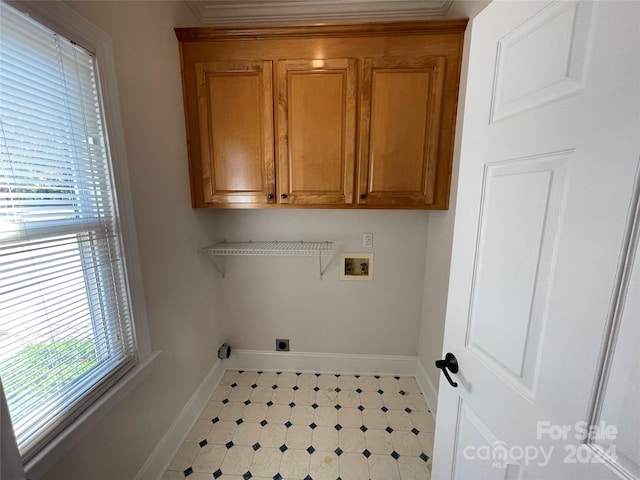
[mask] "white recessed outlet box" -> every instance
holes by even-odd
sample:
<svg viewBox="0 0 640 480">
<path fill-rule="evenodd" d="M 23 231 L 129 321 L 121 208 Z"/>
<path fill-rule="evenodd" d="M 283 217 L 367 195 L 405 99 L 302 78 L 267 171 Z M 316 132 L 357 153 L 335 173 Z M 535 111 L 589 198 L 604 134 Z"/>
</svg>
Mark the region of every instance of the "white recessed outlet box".
<svg viewBox="0 0 640 480">
<path fill-rule="evenodd" d="M 373 263 L 374 255 L 366 253 L 346 253 L 341 254 L 340 271 L 340 279 L 350 281 L 373 281 Z"/>
</svg>

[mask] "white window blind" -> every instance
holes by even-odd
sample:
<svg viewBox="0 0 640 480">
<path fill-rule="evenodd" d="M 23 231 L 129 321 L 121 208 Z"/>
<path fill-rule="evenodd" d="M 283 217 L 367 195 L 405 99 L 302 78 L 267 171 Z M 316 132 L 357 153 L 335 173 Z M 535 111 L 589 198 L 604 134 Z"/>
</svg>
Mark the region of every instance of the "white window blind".
<svg viewBox="0 0 640 480">
<path fill-rule="evenodd" d="M 0 3 L 0 372 L 21 453 L 26 461 L 136 363 L 135 347 L 106 134 L 102 114 L 95 59 L 92 54 L 3 3 Z"/>
</svg>

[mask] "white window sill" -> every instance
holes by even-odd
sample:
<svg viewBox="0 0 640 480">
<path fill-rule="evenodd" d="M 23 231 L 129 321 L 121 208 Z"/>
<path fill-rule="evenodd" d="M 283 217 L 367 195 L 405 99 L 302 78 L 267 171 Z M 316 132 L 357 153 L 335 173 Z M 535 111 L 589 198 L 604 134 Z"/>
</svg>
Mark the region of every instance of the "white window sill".
<svg viewBox="0 0 640 480">
<path fill-rule="evenodd" d="M 28 479 L 37 480 L 43 477 L 51 467 L 67 454 L 81 439 L 88 432 L 124 398 L 150 374 L 154 361 L 161 354 L 161 350 L 155 350 L 142 360 L 115 385 L 85 411 L 67 428 L 25 465 L 25 471 Z"/>
</svg>

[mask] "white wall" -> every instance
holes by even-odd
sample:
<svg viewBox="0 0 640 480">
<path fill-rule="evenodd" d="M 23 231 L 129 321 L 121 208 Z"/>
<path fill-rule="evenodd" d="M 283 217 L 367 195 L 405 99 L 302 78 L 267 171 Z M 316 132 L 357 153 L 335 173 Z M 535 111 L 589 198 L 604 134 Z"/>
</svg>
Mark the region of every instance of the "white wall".
<svg viewBox="0 0 640 480">
<path fill-rule="evenodd" d="M 45 480 L 72 479 L 113 480 L 133 477 L 213 364 L 217 347 L 227 338 L 234 348 L 273 350 L 275 337 L 290 338 L 293 351 L 404 355 L 419 355 L 425 365 L 440 355 L 453 216 L 453 212 L 311 210 L 313 211 L 193 210 L 190 206 L 178 46 L 173 27 L 197 25 L 195 19 L 182 1 L 154 2 L 72 1 L 68 4 L 110 35 L 113 39 L 147 307 L 153 348 L 163 350 L 150 377 L 108 415 L 92 432 L 46 475 Z M 375 254 L 375 282 L 341 282 L 338 278 L 338 253 L 320 282 L 316 258 L 250 257 L 226 257 L 227 279 L 221 279 L 207 259 L 196 254 L 196 248 L 224 238 L 231 240 L 286 239 L 331 239 L 341 251 L 371 251 Z M 363 232 L 374 232 L 374 249 L 364 250 L 361 246 Z M 425 275 L 425 244 L 428 248 Z"/>
<path fill-rule="evenodd" d="M 214 363 L 222 336 L 214 314 L 216 303 L 213 275 L 208 261 L 197 254 L 195 249 L 213 236 L 214 214 L 208 211 L 194 211 L 190 206 L 190 200 L 178 46 L 172 27 L 194 25 L 192 14 L 182 2 L 74 2 L 68 4 L 110 35 L 113 41 L 128 158 L 131 187 L 152 345 L 164 351 L 157 360 L 149 377 L 116 407 L 64 458 L 45 476 L 46 480 L 68 479 L 125 480 L 133 478 L 155 446 Z"/>
<path fill-rule="evenodd" d="M 318 258 L 303 257 L 226 257 L 227 278 L 218 280 L 220 313 L 231 344 L 234 348 L 275 350 L 275 338 L 290 338 L 292 351 L 364 354 L 417 355 L 423 277 L 427 211 L 352 211 L 330 210 L 249 211 L 223 211 L 218 214 L 217 240 L 327 240 L 336 242 L 337 251 L 351 252 L 374 253 L 374 282 L 339 281 L 339 256 L 337 252 L 323 279 L 319 280 Z M 374 234 L 374 249 L 362 249 L 362 235 L 366 231 Z"/>
<path fill-rule="evenodd" d="M 438 358 L 443 358 L 442 349 L 444 333 L 454 226 L 462 130 L 462 120 L 464 112 L 469 45 L 471 36 L 472 19 L 489 4 L 491 0 L 456 0 L 447 15 L 470 18 L 465 35 L 456 130 L 450 204 L 449 210 L 429 213 L 425 260 L 423 302 L 419 340 L 418 357 L 427 374 L 429 380 L 437 392 L 440 379 L 440 370 L 435 368 L 434 363 Z"/>
<path fill-rule="evenodd" d="M 467 18 L 472 19 L 486 7 L 492 0 L 453 0 L 453 2 L 447 11 L 445 17 L 448 18 Z"/>
</svg>

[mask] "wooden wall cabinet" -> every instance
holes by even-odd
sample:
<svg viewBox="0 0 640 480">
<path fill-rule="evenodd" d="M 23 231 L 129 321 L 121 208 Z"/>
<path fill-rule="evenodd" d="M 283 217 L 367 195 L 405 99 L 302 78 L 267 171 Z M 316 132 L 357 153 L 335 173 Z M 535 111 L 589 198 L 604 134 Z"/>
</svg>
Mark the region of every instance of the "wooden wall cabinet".
<svg viewBox="0 0 640 480">
<path fill-rule="evenodd" d="M 376 208 L 447 209 L 448 203 L 462 44 L 466 20 L 433 21 L 350 25 L 233 29 L 189 28 L 176 30 L 180 44 L 193 207 L 294 208 Z"/>
<path fill-rule="evenodd" d="M 351 204 L 353 200 L 355 165 L 356 105 L 356 59 L 333 59 L 313 60 L 280 60 L 277 67 L 278 99 L 277 131 L 278 135 L 278 179 L 277 186 L 280 203 L 294 205 L 338 205 Z"/>
<path fill-rule="evenodd" d="M 368 58 L 364 60 L 362 91 L 359 199 L 361 204 L 374 205 L 423 206 L 433 204 L 435 195 L 441 108 L 443 98 L 445 57 L 418 57 Z"/>
<path fill-rule="evenodd" d="M 263 205 L 274 203 L 275 183 L 274 173 L 273 130 L 272 61 L 227 61 L 198 63 L 194 64 L 197 96 L 197 111 L 196 124 L 198 128 L 200 168 L 199 181 L 202 199 L 206 204 L 225 205 Z"/>
</svg>

